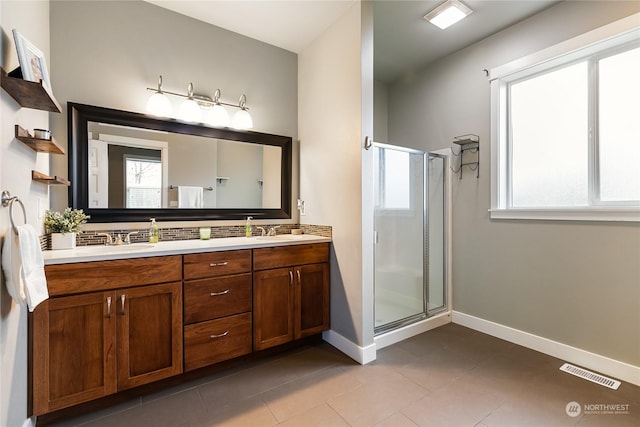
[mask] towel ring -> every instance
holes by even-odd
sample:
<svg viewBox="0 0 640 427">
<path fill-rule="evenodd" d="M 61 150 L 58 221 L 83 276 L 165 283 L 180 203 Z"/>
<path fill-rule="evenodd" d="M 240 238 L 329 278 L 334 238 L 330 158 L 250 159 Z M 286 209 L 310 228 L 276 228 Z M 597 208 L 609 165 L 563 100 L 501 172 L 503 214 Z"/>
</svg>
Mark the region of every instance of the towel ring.
<svg viewBox="0 0 640 427">
<path fill-rule="evenodd" d="M 22 201 L 16 196 L 12 197 L 8 191 L 3 191 L 1 197 L 2 207 L 9 207 L 9 215 L 12 228 L 16 236 L 18 233 L 13 217 L 13 206 L 16 201 L 19 203 L 22 209 L 24 222 L 26 225 L 27 221 L 26 210 L 24 205 Z"/>
</svg>

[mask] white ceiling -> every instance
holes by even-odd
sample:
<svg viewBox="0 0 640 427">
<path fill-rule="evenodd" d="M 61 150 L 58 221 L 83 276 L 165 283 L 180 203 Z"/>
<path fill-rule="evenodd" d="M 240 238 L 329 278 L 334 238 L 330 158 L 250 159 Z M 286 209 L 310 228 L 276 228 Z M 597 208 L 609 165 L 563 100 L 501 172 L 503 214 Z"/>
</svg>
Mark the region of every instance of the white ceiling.
<svg viewBox="0 0 640 427">
<path fill-rule="evenodd" d="M 299 53 L 321 34 L 355 2 L 354 0 L 195 0 L 144 0 L 148 2 L 179 13 L 296 53 Z"/>
<path fill-rule="evenodd" d="M 466 19 L 445 30 L 441 30 L 421 18 L 444 0 L 375 0 L 374 5 L 374 38 L 375 78 L 380 81 L 391 82 L 408 70 L 415 69 L 467 46 L 528 17 L 557 2 L 557 0 L 463 0 L 474 12 Z M 279 47 L 298 54 L 335 22 L 356 0 L 145 0 L 156 5 Z"/>
</svg>

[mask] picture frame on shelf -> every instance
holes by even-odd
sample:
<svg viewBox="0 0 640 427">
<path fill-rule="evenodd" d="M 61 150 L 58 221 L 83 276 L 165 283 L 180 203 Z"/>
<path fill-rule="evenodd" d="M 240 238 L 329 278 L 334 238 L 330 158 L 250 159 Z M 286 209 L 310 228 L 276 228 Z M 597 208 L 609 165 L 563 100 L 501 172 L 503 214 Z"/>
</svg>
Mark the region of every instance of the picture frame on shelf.
<svg viewBox="0 0 640 427">
<path fill-rule="evenodd" d="M 51 89 L 51 83 L 44 53 L 15 29 L 12 30 L 23 79 L 34 82 L 38 82 L 42 81 L 47 87 Z"/>
</svg>

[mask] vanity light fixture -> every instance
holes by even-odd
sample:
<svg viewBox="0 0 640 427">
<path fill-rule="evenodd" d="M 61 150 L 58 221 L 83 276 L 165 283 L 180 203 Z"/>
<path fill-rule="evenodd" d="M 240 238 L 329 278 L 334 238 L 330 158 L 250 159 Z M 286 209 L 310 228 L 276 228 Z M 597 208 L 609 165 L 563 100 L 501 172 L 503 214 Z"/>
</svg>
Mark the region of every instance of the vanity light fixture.
<svg viewBox="0 0 640 427">
<path fill-rule="evenodd" d="M 192 122 L 201 122 L 218 127 L 232 127 L 238 129 L 249 129 L 253 128 L 253 121 L 246 105 L 246 96 L 244 93 L 240 98 L 238 104 L 231 104 L 220 101 L 221 92 L 219 88 L 215 90 L 213 98 L 205 95 L 193 94 L 193 84 L 189 83 L 187 95 L 168 91 L 162 89 L 162 76 L 159 76 L 158 89 L 150 88 L 146 89 L 155 92 L 149 99 L 147 103 L 147 110 L 149 114 L 164 117 L 168 117 L 172 116 L 171 107 L 167 94 L 176 96 L 186 98 L 180 107 L 177 117 L 181 120 Z M 231 122 L 227 111 L 223 106 L 233 107 L 239 109 L 234 116 Z"/>
<path fill-rule="evenodd" d="M 435 25 L 444 30 L 474 12 L 472 10 L 458 0 L 448 0 L 441 4 L 424 16 L 425 19 Z"/>
<path fill-rule="evenodd" d="M 188 89 L 188 94 L 187 98 L 181 105 L 178 113 L 178 117 L 182 120 L 192 122 L 198 122 L 202 121 L 202 113 L 198 104 L 194 99 L 193 88 L 193 84 L 189 82 Z"/>
<path fill-rule="evenodd" d="M 214 93 L 213 101 L 213 105 L 205 113 L 205 122 L 213 126 L 220 127 L 228 127 L 230 122 L 228 113 L 219 100 L 221 93 L 220 89 L 216 89 Z"/>
<path fill-rule="evenodd" d="M 237 129 L 253 129 L 253 123 L 252 118 L 248 112 L 246 106 L 246 95 L 243 94 L 239 100 L 239 106 L 240 110 L 236 112 L 233 119 L 232 126 Z"/>
<path fill-rule="evenodd" d="M 147 111 L 151 114 L 155 116 L 166 117 L 170 116 L 171 112 L 171 105 L 169 100 L 162 90 L 162 75 L 159 76 L 157 91 L 148 99 L 147 106 Z"/>
</svg>

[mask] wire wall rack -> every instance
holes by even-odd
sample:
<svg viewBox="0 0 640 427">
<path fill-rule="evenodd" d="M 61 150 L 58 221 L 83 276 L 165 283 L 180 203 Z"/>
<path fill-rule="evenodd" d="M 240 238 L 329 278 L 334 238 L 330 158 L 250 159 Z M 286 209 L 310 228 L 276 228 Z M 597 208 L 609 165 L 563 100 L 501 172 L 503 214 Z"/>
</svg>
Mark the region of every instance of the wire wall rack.
<svg viewBox="0 0 640 427">
<path fill-rule="evenodd" d="M 474 134 L 466 134 L 454 137 L 453 143 L 459 146 L 458 152 L 455 151 L 453 146 L 451 149 L 452 155 L 459 159 L 457 163 L 457 168 L 452 166 L 451 169 L 454 173 L 459 173 L 459 179 L 462 179 L 463 172 L 463 168 L 466 167 L 476 172 L 476 178 L 479 178 L 479 166 L 480 162 L 479 149 L 480 140 L 478 135 Z"/>
</svg>

